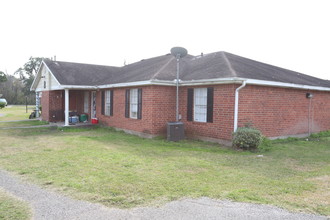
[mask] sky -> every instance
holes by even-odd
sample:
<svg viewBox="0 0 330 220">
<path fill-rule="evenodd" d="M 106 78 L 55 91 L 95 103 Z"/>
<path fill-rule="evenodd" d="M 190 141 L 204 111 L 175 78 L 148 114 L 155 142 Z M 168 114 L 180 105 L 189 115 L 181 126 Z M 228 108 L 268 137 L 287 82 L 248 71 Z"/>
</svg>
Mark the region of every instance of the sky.
<svg viewBox="0 0 330 220">
<path fill-rule="evenodd" d="M 115 0 L 56 0 L 0 0 L 0 71 L 11 74 L 25 63 L 31 57 L 52 57 L 56 56 L 56 60 L 63 61 L 118 66 L 169 53 L 171 48 L 175 46 L 185 47 L 191 55 L 205 54 L 220 51 L 224 51 L 266 63 L 325 79 L 330 79 L 330 17 L 328 0 L 198 0 Z"/>
</svg>

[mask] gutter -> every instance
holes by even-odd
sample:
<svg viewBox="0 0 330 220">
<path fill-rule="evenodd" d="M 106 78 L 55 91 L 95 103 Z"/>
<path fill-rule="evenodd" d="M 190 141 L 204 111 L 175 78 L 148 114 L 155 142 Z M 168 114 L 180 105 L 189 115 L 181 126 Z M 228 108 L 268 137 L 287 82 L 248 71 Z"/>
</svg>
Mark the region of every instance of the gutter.
<svg viewBox="0 0 330 220">
<path fill-rule="evenodd" d="M 77 89 L 84 89 L 82 90 L 90 89 L 94 90 L 98 88 L 98 86 L 94 86 L 78 85 L 79 86 L 75 85 L 65 85 L 58 87 L 61 89 L 74 89 L 72 90 Z"/>
<path fill-rule="evenodd" d="M 234 83 L 237 84 L 245 81 L 246 83 L 250 85 L 269 86 L 287 88 L 303 89 L 310 90 L 325 91 L 330 92 L 330 87 L 314 86 L 290 83 L 286 83 L 273 81 L 259 80 L 243 78 L 235 77 L 229 78 L 217 78 L 213 79 L 191 80 L 185 81 L 180 79 L 180 86 L 196 86 L 211 85 L 230 84 Z M 64 85 L 58 84 L 61 85 L 55 89 L 83 89 L 81 90 L 88 89 L 97 89 L 118 88 L 122 87 L 145 86 L 152 85 L 171 86 L 175 86 L 175 80 L 171 81 L 170 80 L 166 80 L 150 79 L 152 80 L 139 81 L 122 83 L 118 83 L 101 85 L 92 86 L 82 85 Z M 31 88 L 33 92 L 34 91 L 43 91 L 43 89 Z"/>
<path fill-rule="evenodd" d="M 240 83 L 245 80 L 247 84 L 251 85 L 268 86 L 286 88 L 304 89 L 309 90 L 326 91 L 330 91 L 330 87 L 314 86 L 305 85 L 301 84 L 288 83 L 272 81 L 261 80 L 251 79 L 245 78 L 234 77 L 230 78 L 219 78 L 203 80 L 199 80 L 181 81 L 181 86 L 187 86 L 202 85 L 221 84 Z"/>
<path fill-rule="evenodd" d="M 241 86 L 236 89 L 235 92 L 235 100 L 234 115 L 234 132 L 236 132 L 238 125 L 238 112 L 239 96 L 239 91 L 246 86 L 246 80 L 244 80 Z"/>
<path fill-rule="evenodd" d="M 124 87 L 139 86 L 156 85 L 171 86 L 175 86 L 175 79 L 174 81 L 156 80 L 148 80 L 144 81 L 138 81 L 134 82 L 120 83 L 112 84 L 100 85 L 97 87 L 101 89 L 106 88 L 111 88 Z"/>
</svg>

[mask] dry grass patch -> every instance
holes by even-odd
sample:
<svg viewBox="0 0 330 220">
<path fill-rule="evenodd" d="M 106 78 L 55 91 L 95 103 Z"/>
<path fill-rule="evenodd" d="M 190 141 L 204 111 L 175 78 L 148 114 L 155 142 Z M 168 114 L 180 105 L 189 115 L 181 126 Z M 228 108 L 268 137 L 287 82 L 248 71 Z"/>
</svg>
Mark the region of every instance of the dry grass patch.
<svg viewBox="0 0 330 220">
<path fill-rule="evenodd" d="M 304 197 L 304 201 L 310 203 L 313 207 L 315 209 L 325 213 L 330 213 L 330 176 L 328 175 L 322 175 L 324 176 L 320 176 L 312 178 L 309 180 L 315 183 L 317 187 L 316 187 L 315 191 L 309 192 L 308 191 Z"/>
<path fill-rule="evenodd" d="M 290 158 L 286 159 L 285 163 L 293 170 L 307 172 L 312 171 L 318 168 L 313 168 L 310 164 L 306 166 L 306 165 L 300 163 L 300 161 L 296 159 L 295 159 Z"/>
</svg>

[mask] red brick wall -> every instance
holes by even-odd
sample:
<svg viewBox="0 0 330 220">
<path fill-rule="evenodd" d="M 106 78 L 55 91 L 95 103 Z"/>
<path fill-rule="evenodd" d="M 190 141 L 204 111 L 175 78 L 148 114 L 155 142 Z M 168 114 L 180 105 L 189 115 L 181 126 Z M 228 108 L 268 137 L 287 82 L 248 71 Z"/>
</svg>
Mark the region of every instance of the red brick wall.
<svg viewBox="0 0 330 220">
<path fill-rule="evenodd" d="M 311 91 L 305 90 L 247 85 L 247 86 L 241 89 L 239 94 L 239 127 L 249 124 L 261 130 L 263 134 L 269 137 L 275 137 L 308 133 L 309 128 L 311 132 L 317 132 L 330 129 L 330 92 Z M 142 119 L 137 119 L 125 118 L 125 90 L 128 88 L 114 88 L 113 112 L 113 116 L 107 116 L 101 115 L 101 94 L 102 90 L 97 91 L 97 116 L 101 124 L 123 129 L 154 135 L 166 135 L 167 122 L 171 121 L 175 121 L 175 102 L 176 88 L 165 86 L 130 87 L 132 88 L 142 88 Z M 231 140 L 234 124 L 234 111 L 235 89 L 241 85 L 235 84 L 229 84 L 223 85 L 201 86 L 202 87 L 214 87 L 214 100 L 213 123 L 207 123 L 187 121 L 187 89 L 196 87 L 181 87 L 179 96 L 180 100 L 180 107 L 179 111 L 185 126 L 185 132 L 187 136 L 194 137 L 205 137 L 226 140 Z M 56 120 L 59 121 L 64 121 L 64 91 L 43 91 L 41 102 L 43 108 L 42 115 L 43 120 L 52 121 Z M 75 110 L 82 114 L 84 101 L 83 91 L 78 91 L 70 90 L 70 110 Z M 315 96 L 311 99 L 306 98 L 306 92 L 312 92 Z M 54 112 L 62 112 L 62 116 L 54 114 Z"/>
<path fill-rule="evenodd" d="M 239 102 L 239 127 L 248 123 L 261 130 L 263 134 L 269 137 L 275 137 L 300 134 L 307 134 L 309 131 L 309 127 L 311 132 L 317 132 L 330 129 L 330 93 L 326 92 L 302 90 L 297 89 L 255 86 L 248 85 L 240 91 Z M 308 92 L 313 93 L 314 97 L 311 99 L 306 98 L 306 93 Z M 309 114 L 309 108 L 311 109 Z"/>
<path fill-rule="evenodd" d="M 125 118 L 125 92 L 127 88 L 117 88 L 113 89 L 114 93 L 113 98 L 113 116 L 109 116 L 101 115 L 101 91 L 97 91 L 97 116 L 101 124 L 123 129 L 131 130 L 148 134 L 157 135 L 166 133 L 166 125 L 167 121 L 171 121 L 175 120 L 175 90 L 173 87 L 155 86 L 147 86 L 143 87 L 139 87 L 140 88 L 142 88 L 142 119 L 137 119 Z M 138 88 L 138 87 L 133 87 L 131 88 Z"/>
<path fill-rule="evenodd" d="M 150 110 L 152 115 L 152 120 L 153 134 L 157 134 L 166 135 L 167 131 L 167 122 L 175 121 L 176 117 L 176 98 L 175 100 L 176 94 L 176 90 L 174 87 L 158 86 L 151 86 L 146 97 L 146 101 L 145 101 L 147 106 L 151 106 Z"/>
<path fill-rule="evenodd" d="M 114 102 L 113 116 L 107 116 L 101 115 L 101 108 L 99 107 L 101 102 L 101 91 L 98 92 L 97 97 L 97 116 L 102 124 L 123 129 L 125 129 L 156 135 L 166 135 L 167 122 L 175 121 L 175 101 L 176 91 L 175 87 L 157 86 L 147 86 L 142 88 L 142 120 L 125 118 L 125 92 L 126 88 L 114 89 Z M 180 107 L 179 112 L 182 116 L 182 120 L 185 124 L 185 131 L 188 136 L 202 136 L 220 139 L 224 139 L 229 140 L 233 129 L 234 89 L 237 88 L 233 85 L 224 85 L 215 87 L 214 94 L 214 122 L 212 123 L 190 122 L 186 121 L 187 116 L 186 114 L 187 110 L 186 106 L 187 102 L 187 87 L 180 87 Z"/>
<path fill-rule="evenodd" d="M 311 91 L 295 89 L 257 86 L 248 85 L 239 92 L 239 127 L 249 124 L 261 130 L 263 134 L 269 137 L 275 137 L 308 133 L 308 123 L 312 132 L 316 132 L 330 129 L 330 92 L 324 92 L 312 91 L 315 97 L 311 100 L 306 98 L 306 93 Z M 100 122 L 110 126 L 156 135 L 166 135 L 166 130 L 167 122 L 171 121 L 175 121 L 175 87 L 157 86 L 147 86 L 142 88 L 143 93 L 142 120 L 124 118 L 125 102 L 125 88 L 118 89 L 114 89 L 114 116 L 100 116 L 101 111 L 100 107 L 100 92 L 98 92 L 98 107 L 97 112 Z M 200 86 L 202 87 L 214 87 L 214 100 L 213 123 L 205 123 L 201 122 L 187 121 L 187 89 L 196 87 L 180 87 L 180 113 L 185 126 L 185 132 L 187 136 L 192 137 L 196 136 L 227 140 L 231 140 L 234 124 L 234 111 L 235 89 L 241 85 L 230 84 L 226 85 Z M 311 102 L 310 122 L 308 122 L 309 108 L 310 100 Z"/>
<path fill-rule="evenodd" d="M 228 85 L 205 86 L 195 87 L 185 87 L 181 88 L 182 93 L 180 97 L 181 97 L 181 112 L 183 121 L 185 125 L 186 130 L 185 131 L 187 136 L 202 136 L 212 138 L 227 140 L 231 140 L 231 135 L 233 131 L 234 115 L 234 97 L 236 85 L 230 84 Z M 214 87 L 213 119 L 212 123 L 201 122 L 187 121 L 187 88 L 205 88 L 207 87 Z"/>
<path fill-rule="evenodd" d="M 63 121 L 64 119 L 64 91 L 60 90 L 56 90 L 58 91 L 43 91 L 42 94 L 41 102 L 42 110 L 42 120 L 48 121 L 50 122 Z"/>
</svg>

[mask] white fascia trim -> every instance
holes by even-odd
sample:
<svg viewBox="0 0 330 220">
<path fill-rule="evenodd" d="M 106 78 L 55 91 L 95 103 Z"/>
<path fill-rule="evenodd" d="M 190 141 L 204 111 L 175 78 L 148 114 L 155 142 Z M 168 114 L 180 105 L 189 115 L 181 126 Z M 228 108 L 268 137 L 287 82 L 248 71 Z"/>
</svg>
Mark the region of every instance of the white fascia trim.
<svg viewBox="0 0 330 220">
<path fill-rule="evenodd" d="M 146 81 L 140 81 L 134 82 L 122 83 L 110 84 L 98 86 L 98 88 L 102 89 L 104 88 L 108 88 L 125 87 L 141 86 L 152 85 L 157 85 L 170 86 L 174 86 L 176 82 L 172 81 L 154 80 L 148 80 Z"/>
<path fill-rule="evenodd" d="M 62 85 L 58 88 L 63 89 L 73 89 L 88 90 L 95 90 L 99 88 L 98 86 L 94 86 L 82 85 Z"/>
<path fill-rule="evenodd" d="M 99 88 L 96 86 L 91 86 L 81 85 L 83 86 L 79 85 L 80 86 L 74 85 L 64 85 L 62 86 L 52 87 L 52 88 L 48 90 L 47 88 L 47 90 L 43 89 L 37 89 L 34 91 L 39 92 L 46 91 L 63 90 L 67 89 L 78 90 L 96 90 Z"/>
<path fill-rule="evenodd" d="M 235 78 L 217 78 L 213 79 L 197 80 L 184 81 L 180 81 L 180 85 L 185 86 L 190 86 L 203 85 L 220 84 L 224 84 L 239 83 L 243 83 L 241 82 L 246 80 L 244 79 L 239 78 L 233 77 Z"/>
<path fill-rule="evenodd" d="M 311 90 L 326 91 L 330 91 L 330 88 L 326 87 L 314 86 L 305 85 L 289 83 L 285 83 L 272 81 L 259 80 L 243 78 L 234 77 L 232 78 L 220 78 L 201 80 L 182 81 L 181 80 L 180 85 L 185 86 L 206 85 L 215 84 L 220 84 L 241 83 L 246 80 L 246 84 L 252 85 L 271 86 L 277 87 L 292 88 L 302 89 Z"/>
<path fill-rule="evenodd" d="M 62 90 L 65 89 L 61 86 L 58 86 L 54 87 L 50 88 L 52 89 L 47 89 L 39 88 L 38 90 L 38 87 L 35 91 L 35 92 L 50 91 L 58 90 Z"/>
<path fill-rule="evenodd" d="M 201 85 L 224 84 L 230 84 L 234 83 L 236 84 L 240 84 L 244 81 L 246 81 L 246 84 L 253 85 L 269 86 L 289 88 L 293 88 L 311 90 L 326 91 L 330 91 L 330 88 L 326 87 L 310 86 L 290 83 L 286 83 L 271 81 L 259 80 L 243 78 L 233 77 L 231 78 L 220 78 L 200 80 L 180 81 L 180 86 L 196 86 Z M 60 85 L 59 89 L 80 89 L 84 90 L 91 89 L 104 89 L 109 88 L 126 87 L 143 86 L 154 85 L 171 86 L 175 86 L 175 80 L 171 81 L 165 80 L 147 80 L 145 81 L 140 81 L 124 83 L 109 84 L 97 86 L 79 85 L 80 86 L 74 85 Z M 45 65 L 57 82 L 57 80 L 46 65 Z M 54 90 L 56 89 L 51 89 Z"/>
<path fill-rule="evenodd" d="M 177 85 L 175 80 L 171 81 L 165 80 L 148 80 L 146 81 L 141 81 L 125 83 L 110 84 L 98 86 L 98 88 L 102 89 L 105 88 L 126 87 L 138 86 L 153 85 L 173 86 Z M 218 79 L 201 80 L 183 81 L 178 81 L 181 83 L 178 85 L 183 86 L 204 85 L 217 84 L 241 83 L 245 80 L 235 78 L 220 78 Z"/>
<path fill-rule="evenodd" d="M 330 91 L 330 88 L 326 87 L 313 86 L 297 84 L 290 83 L 286 83 L 270 81 L 259 80 L 247 79 L 242 79 L 240 80 L 245 80 L 247 84 L 252 85 L 272 86 L 278 87 L 293 88 L 311 90 L 326 91 Z"/>
<path fill-rule="evenodd" d="M 41 77 L 40 75 L 42 74 L 40 73 L 43 65 L 45 65 L 45 64 L 42 60 L 42 62 L 39 68 L 38 69 L 36 76 L 33 81 L 30 88 L 30 91 L 36 91 L 36 87 L 37 87 L 36 81 L 39 81 Z"/>
</svg>

